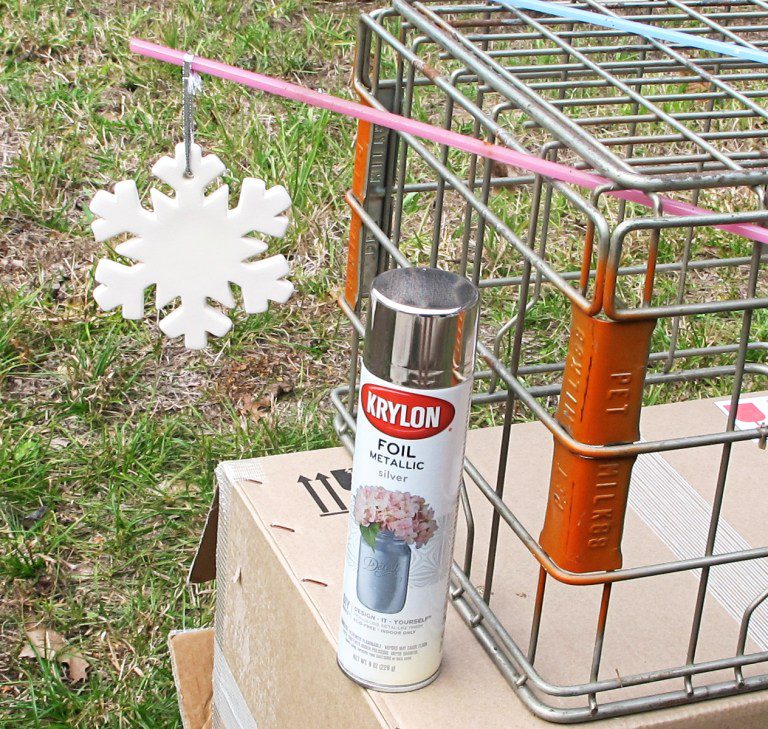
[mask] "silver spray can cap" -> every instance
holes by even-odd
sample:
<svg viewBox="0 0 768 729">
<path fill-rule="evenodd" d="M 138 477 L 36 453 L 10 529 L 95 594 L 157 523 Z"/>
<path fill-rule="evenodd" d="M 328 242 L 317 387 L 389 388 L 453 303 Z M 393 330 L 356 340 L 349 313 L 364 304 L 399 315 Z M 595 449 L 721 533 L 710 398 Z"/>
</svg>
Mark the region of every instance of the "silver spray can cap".
<svg viewBox="0 0 768 729">
<path fill-rule="evenodd" d="M 378 275 L 371 284 L 370 305 L 363 359 L 367 370 L 377 377 L 394 384 L 424 389 L 436 389 L 455 386 L 473 374 L 478 321 L 479 294 L 477 288 L 464 277 L 436 268 L 397 268 Z"/>
</svg>

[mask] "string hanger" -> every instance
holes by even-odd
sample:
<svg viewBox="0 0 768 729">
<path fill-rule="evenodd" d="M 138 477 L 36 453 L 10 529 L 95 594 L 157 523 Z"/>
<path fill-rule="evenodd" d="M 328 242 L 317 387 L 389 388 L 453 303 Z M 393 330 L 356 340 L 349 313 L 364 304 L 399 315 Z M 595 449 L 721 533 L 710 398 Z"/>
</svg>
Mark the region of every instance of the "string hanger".
<svg viewBox="0 0 768 729">
<path fill-rule="evenodd" d="M 194 97 L 202 88 L 203 83 L 201 76 L 192 70 L 192 65 L 194 58 L 193 53 L 186 53 L 183 58 L 182 71 L 182 98 L 183 120 L 183 134 L 185 154 L 185 165 L 184 178 L 193 178 L 193 173 L 191 169 L 191 147 L 193 142 L 194 132 Z"/>
</svg>

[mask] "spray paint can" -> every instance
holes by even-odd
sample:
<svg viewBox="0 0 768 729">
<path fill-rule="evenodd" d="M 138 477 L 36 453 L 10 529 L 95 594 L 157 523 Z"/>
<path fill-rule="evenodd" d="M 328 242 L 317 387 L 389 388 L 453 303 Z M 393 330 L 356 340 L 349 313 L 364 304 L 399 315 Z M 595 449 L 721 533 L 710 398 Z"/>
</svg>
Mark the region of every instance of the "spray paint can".
<svg viewBox="0 0 768 729">
<path fill-rule="evenodd" d="M 471 394 L 478 319 L 478 291 L 462 276 L 431 268 L 402 268 L 381 273 L 372 283 L 358 402 L 357 427 L 352 474 L 352 491 L 338 660 L 343 671 L 361 685 L 380 691 L 399 692 L 420 688 L 435 680 L 440 664 L 461 477 Z"/>
</svg>

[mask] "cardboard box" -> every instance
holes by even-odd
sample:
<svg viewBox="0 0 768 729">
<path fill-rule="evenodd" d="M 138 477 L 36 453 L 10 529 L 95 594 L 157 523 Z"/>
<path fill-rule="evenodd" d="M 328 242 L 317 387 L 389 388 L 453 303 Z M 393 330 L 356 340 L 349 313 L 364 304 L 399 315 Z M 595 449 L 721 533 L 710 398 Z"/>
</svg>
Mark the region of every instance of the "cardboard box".
<svg viewBox="0 0 768 729">
<path fill-rule="evenodd" d="M 531 715 L 502 677 L 457 613 L 449 608 L 444 661 L 440 677 L 426 689 L 406 694 L 384 694 L 361 689 L 340 672 L 335 660 L 350 483 L 350 458 L 343 448 L 221 464 L 218 470 L 219 488 L 190 577 L 194 582 L 217 577 L 213 694 L 213 727 L 279 729 L 297 726 L 322 729 L 422 729 L 482 726 L 487 729 L 554 726 Z M 624 541 L 625 566 L 662 562 L 701 552 L 721 449 L 714 446 L 640 457 L 634 473 Z M 691 572 L 617 584 L 613 594 L 600 678 L 683 664 L 698 581 Z M 544 677 L 555 682 L 581 682 L 587 679 L 601 588 L 565 586 L 549 580 L 536 665 Z M 768 503 L 764 496 L 766 456 L 752 441 L 734 445 L 717 551 L 764 545 Z M 768 586 L 768 566 L 762 561 L 713 568 L 697 660 L 733 655 L 743 607 Z M 505 499 L 534 536 L 540 531 L 547 493 L 553 439 L 538 422 L 514 425 Z M 768 726 L 768 692 L 761 691 L 600 722 L 605 729 L 640 727 L 750 728 Z M 506 528 L 500 540 L 492 606 L 517 641 L 526 644 L 539 566 Z M 711 400 L 648 408 L 643 412 L 642 433 L 647 440 L 723 429 L 724 414 Z M 492 481 L 501 429 L 496 428 L 470 432 L 467 455 Z M 473 582 L 481 583 L 491 510 L 480 494 L 470 493 L 476 524 Z M 768 616 L 760 610 L 754 615 L 747 652 L 767 650 Z M 189 695 L 206 687 L 180 675 L 180 702 L 190 716 L 200 717 Z M 655 683 L 654 691 L 680 690 L 682 680 Z M 707 675 L 706 682 L 732 679 L 731 670 Z M 462 518 L 456 554 L 463 554 Z M 746 676 L 762 673 L 759 667 L 744 668 Z M 175 671 L 187 664 L 177 654 Z M 638 687 L 636 694 L 648 693 L 648 687 Z"/>
<path fill-rule="evenodd" d="M 211 628 L 199 630 L 174 631 L 169 636 L 169 648 L 173 673 L 176 685 L 181 719 L 185 729 L 210 729 L 212 721 L 212 687 L 214 632 Z"/>
</svg>

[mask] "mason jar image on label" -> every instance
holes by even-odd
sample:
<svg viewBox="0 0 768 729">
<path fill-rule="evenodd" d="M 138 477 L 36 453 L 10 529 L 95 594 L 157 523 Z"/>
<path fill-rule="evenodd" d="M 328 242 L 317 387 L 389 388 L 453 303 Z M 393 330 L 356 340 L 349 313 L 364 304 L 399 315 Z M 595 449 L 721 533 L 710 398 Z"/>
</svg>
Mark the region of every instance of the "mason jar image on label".
<svg viewBox="0 0 768 729">
<path fill-rule="evenodd" d="M 361 604 L 377 612 L 392 614 L 400 612 L 405 604 L 411 558 L 410 549 L 404 540 L 395 537 L 393 532 L 383 528 L 376 536 L 373 546 L 361 539 L 358 560 L 357 583 L 357 596 Z"/>
<path fill-rule="evenodd" d="M 411 562 L 411 549 L 422 547 L 430 540 L 438 529 L 433 510 L 422 497 L 399 491 L 389 491 L 381 487 L 362 487 L 356 492 L 353 513 L 356 524 L 360 527 L 361 535 L 358 559 L 357 582 L 357 597 L 362 605 L 377 612 L 391 614 L 399 613 L 405 606 Z"/>
</svg>

